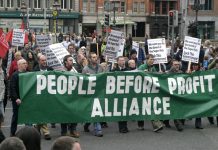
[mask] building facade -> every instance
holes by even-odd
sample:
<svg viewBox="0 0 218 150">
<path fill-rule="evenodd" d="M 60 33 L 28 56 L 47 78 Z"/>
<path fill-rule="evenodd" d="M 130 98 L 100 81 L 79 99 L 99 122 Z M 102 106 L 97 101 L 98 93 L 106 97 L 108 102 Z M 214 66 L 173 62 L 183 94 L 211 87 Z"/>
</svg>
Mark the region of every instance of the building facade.
<svg viewBox="0 0 218 150">
<path fill-rule="evenodd" d="M 83 22 L 82 20 L 83 27 L 83 31 L 88 34 L 88 33 L 96 31 L 98 34 L 102 34 L 106 29 L 106 25 L 105 27 L 104 22 L 105 14 L 109 14 L 110 18 L 110 26 L 112 29 L 116 29 L 122 31 L 124 31 L 126 35 L 130 34 L 134 37 L 135 36 L 140 37 L 144 37 L 146 33 L 146 12 L 147 0 L 113 0 L 115 1 L 107 0 L 81 0 L 80 7 L 81 12 L 83 16 Z"/>
<path fill-rule="evenodd" d="M 22 20 L 25 20 L 26 28 L 27 28 L 36 32 L 54 32 L 54 21 L 52 13 L 54 9 L 53 5 L 56 0 L 0 0 L 0 27 L 7 31 L 11 28 L 19 28 L 22 22 Z M 57 22 L 58 28 L 57 26 L 58 32 L 63 32 L 65 33 L 69 31 L 72 32 L 79 33 L 79 24 L 81 20 L 81 16 L 79 12 L 79 0 L 57 0 L 57 1 L 60 5 L 60 11 L 58 11 Z M 21 11 L 21 6 L 23 1 L 24 1 L 27 7 L 26 11 L 24 12 Z"/>
<path fill-rule="evenodd" d="M 168 14 L 170 10 L 178 10 L 176 11 L 180 12 L 180 1 L 178 0 L 149 0 L 148 13 L 148 23 L 150 31 L 150 37 L 152 38 L 163 37 L 168 38 L 172 37 L 172 30 L 168 25 Z M 179 31 L 180 21 L 179 22 L 179 26 L 174 28 L 175 32 L 175 36 L 177 36 L 179 35 Z"/>
<path fill-rule="evenodd" d="M 81 0 L 80 7 L 81 12 L 83 15 L 83 31 L 86 32 L 97 30 L 98 34 L 105 30 L 104 22 L 105 14 L 110 14 L 110 24 L 111 28 L 114 28 L 118 30 L 124 31 L 126 35 L 130 34 L 134 37 L 144 37 L 147 35 L 152 38 L 163 37 L 170 36 L 170 29 L 168 26 L 168 14 L 169 10 L 180 10 L 180 0 L 112 0 Z M 175 32 L 178 36 L 179 33 L 179 27 L 175 27 Z"/>
<path fill-rule="evenodd" d="M 218 1 L 216 0 L 205 0 L 205 4 L 200 6 L 197 17 L 198 25 L 198 34 L 199 38 L 204 39 L 213 39 L 218 40 Z M 187 2 L 187 15 L 185 20 L 186 22 L 186 27 L 188 26 L 190 22 L 192 22 L 196 21 L 196 12 L 191 5 Z"/>
</svg>

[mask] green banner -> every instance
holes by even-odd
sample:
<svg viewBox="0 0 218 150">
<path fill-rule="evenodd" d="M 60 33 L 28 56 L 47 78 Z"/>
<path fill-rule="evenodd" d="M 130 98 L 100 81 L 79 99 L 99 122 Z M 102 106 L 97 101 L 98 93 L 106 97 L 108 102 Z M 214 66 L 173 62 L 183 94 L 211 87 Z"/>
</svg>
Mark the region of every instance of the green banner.
<svg viewBox="0 0 218 150">
<path fill-rule="evenodd" d="M 105 73 L 94 75 L 88 75 L 76 74 L 69 72 L 58 72 L 60 71 L 26 73 L 20 74 L 19 79 L 20 94 L 22 102 L 19 108 L 19 123 L 61 123 L 84 122 L 122 121 L 123 120 L 157 120 L 191 118 L 199 117 L 218 116 L 218 78 L 217 80 L 218 71 L 214 70 L 210 70 L 208 71 L 196 72 L 192 74 L 159 74 L 139 72 L 121 72 Z"/>
</svg>

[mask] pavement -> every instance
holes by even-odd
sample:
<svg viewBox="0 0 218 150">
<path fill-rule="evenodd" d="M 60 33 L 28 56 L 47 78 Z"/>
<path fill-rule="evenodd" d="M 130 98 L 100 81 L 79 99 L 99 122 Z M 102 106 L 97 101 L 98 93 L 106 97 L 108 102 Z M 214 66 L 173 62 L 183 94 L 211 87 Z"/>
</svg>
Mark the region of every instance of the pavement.
<svg viewBox="0 0 218 150">
<path fill-rule="evenodd" d="M 203 125 L 204 129 L 194 129 L 194 119 L 186 121 L 185 126 L 183 132 L 178 132 L 175 127 L 172 121 L 170 123 L 172 127 L 170 128 L 165 128 L 161 132 L 157 133 L 152 131 L 151 121 L 145 121 L 145 130 L 141 131 L 137 129 L 137 121 L 129 121 L 128 123 L 129 133 L 122 134 L 118 132 L 118 127 L 117 123 L 113 122 L 108 123 L 109 127 L 103 129 L 104 137 L 95 137 L 92 132 L 90 133 L 85 133 L 83 130 L 83 125 L 78 123 L 78 130 L 80 133 L 80 138 L 78 139 L 81 145 L 82 150 L 111 150 L 115 149 L 120 150 L 218 150 L 218 129 L 217 125 L 210 125 L 206 117 L 203 120 Z M 51 128 L 51 124 L 48 124 L 51 134 L 52 140 L 48 141 L 44 140 L 43 135 L 41 143 L 42 150 L 49 150 L 53 142 L 56 138 L 60 137 L 60 125 L 56 123 L 56 128 Z M 10 102 L 9 103 L 6 110 L 5 117 L 5 121 L 3 125 L 3 131 L 6 136 L 9 136 L 11 115 L 12 115 L 12 110 Z M 19 125 L 18 129 L 24 126 L 25 125 Z M 90 126 L 90 130 L 93 130 L 93 126 Z"/>
</svg>

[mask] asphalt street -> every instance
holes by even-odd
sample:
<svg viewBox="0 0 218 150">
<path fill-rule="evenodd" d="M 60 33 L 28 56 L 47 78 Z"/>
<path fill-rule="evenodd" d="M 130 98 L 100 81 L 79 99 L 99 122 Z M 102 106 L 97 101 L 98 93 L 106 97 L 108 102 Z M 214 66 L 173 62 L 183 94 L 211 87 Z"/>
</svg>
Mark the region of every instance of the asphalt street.
<svg viewBox="0 0 218 150">
<path fill-rule="evenodd" d="M 218 128 L 215 123 L 215 125 L 210 125 L 206 117 L 203 120 L 203 125 L 204 129 L 194 129 L 194 119 L 190 120 L 187 120 L 185 124 L 185 128 L 183 132 L 178 132 L 175 128 L 173 122 L 171 122 L 172 128 L 164 128 L 164 130 L 158 133 L 153 133 L 150 121 L 146 121 L 145 126 L 145 130 L 141 131 L 137 130 L 137 122 L 133 121 L 128 121 L 128 127 L 131 132 L 124 134 L 118 133 L 118 127 L 117 123 L 111 122 L 108 128 L 103 129 L 104 135 L 103 137 L 96 137 L 91 133 L 85 133 L 83 130 L 83 125 L 78 123 L 78 130 L 81 136 L 78 140 L 79 140 L 81 144 L 82 150 L 111 150 L 115 149 L 120 150 L 218 150 Z M 49 124 L 52 140 L 48 141 L 44 140 L 42 135 L 42 150 L 50 150 L 52 143 L 56 138 L 60 137 L 60 125 L 56 123 L 56 128 L 51 128 Z M 3 125 L 3 131 L 7 137 L 9 136 L 11 115 L 12 115 L 12 109 L 10 103 L 6 110 L 5 117 L 5 121 Z M 93 129 L 93 126 L 90 126 L 90 129 Z M 23 125 L 19 126 L 20 129 Z"/>
</svg>

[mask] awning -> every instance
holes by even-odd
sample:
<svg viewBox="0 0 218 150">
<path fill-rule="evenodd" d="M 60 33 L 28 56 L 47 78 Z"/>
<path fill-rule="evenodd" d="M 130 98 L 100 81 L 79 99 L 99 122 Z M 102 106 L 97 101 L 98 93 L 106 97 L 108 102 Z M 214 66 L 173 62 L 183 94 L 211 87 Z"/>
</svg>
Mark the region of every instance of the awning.
<svg viewBox="0 0 218 150">
<path fill-rule="evenodd" d="M 122 25 L 126 24 L 127 25 L 133 25 L 136 23 L 130 20 L 125 20 L 127 21 L 121 20 L 116 20 L 116 25 Z M 101 25 L 104 25 L 104 21 L 100 21 Z M 113 21 L 110 21 L 110 25 L 113 25 Z"/>
</svg>

